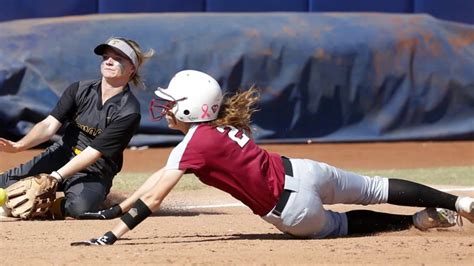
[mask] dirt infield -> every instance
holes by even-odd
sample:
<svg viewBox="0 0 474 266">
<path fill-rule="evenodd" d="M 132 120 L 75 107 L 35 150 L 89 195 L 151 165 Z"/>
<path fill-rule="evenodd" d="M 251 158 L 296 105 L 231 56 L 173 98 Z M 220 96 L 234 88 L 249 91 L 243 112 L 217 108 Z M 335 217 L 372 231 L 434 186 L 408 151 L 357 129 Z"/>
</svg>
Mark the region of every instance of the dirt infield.
<svg viewBox="0 0 474 266">
<path fill-rule="evenodd" d="M 300 240 L 290 239 L 237 203 L 233 198 L 212 188 L 189 192 L 171 192 L 164 204 L 163 209 L 145 221 L 114 246 L 102 247 L 70 247 L 69 242 L 100 236 L 118 221 L 81 221 L 77 220 L 49 221 L 0 222 L 0 248 L 3 265 L 86 265 L 97 264 L 116 265 L 169 264 L 349 264 L 382 264 L 471 265 L 474 260 L 474 225 L 466 221 L 462 227 L 422 232 L 415 229 L 401 232 L 392 232 L 371 236 L 318 240 Z M 268 150 L 281 153 L 291 157 L 303 157 L 324 161 L 339 167 L 357 169 L 384 169 L 474 165 L 474 141 L 457 142 L 426 142 L 404 143 L 286 145 L 264 145 Z M 165 161 L 170 149 L 127 150 L 123 172 L 150 172 L 160 167 Z M 0 171 L 4 171 L 39 152 L 35 150 L 13 155 L 0 154 Z M 388 205 L 376 205 L 365 209 L 403 213 L 413 213 L 418 208 L 405 208 Z M 352 206 L 333 205 L 328 208 L 341 211 L 357 208 Z M 453 193 L 474 196 L 473 191 L 454 191 Z"/>
</svg>

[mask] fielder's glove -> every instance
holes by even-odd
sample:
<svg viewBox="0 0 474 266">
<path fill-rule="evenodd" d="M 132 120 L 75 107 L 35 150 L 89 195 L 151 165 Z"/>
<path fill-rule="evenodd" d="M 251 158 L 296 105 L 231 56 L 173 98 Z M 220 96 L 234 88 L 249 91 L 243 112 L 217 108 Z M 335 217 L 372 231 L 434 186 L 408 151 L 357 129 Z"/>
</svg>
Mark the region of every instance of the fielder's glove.
<svg viewBox="0 0 474 266">
<path fill-rule="evenodd" d="M 117 237 L 110 231 L 109 231 L 99 238 L 97 239 L 93 239 L 84 241 L 74 242 L 71 243 L 71 246 L 84 246 L 103 245 L 110 245 L 114 244 L 117 240 Z"/>
<path fill-rule="evenodd" d="M 8 199 L 5 206 L 11 210 L 12 216 L 23 219 L 46 218 L 48 217 L 50 209 L 56 197 L 56 192 L 59 180 L 51 175 L 45 174 L 39 174 L 22 179 L 6 188 Z"/>
<path fill-rule="evenodd" d="M 86 212 L 80 215 L 79 216 L 80 219 L 100 219 L 98 220 L 112 219 L 116 218 L 122 215 L 122 211 L 121 207 L 117 204 L 116 204 L 111 207 L 106 209 L 95 212 Z"/>
</svg>

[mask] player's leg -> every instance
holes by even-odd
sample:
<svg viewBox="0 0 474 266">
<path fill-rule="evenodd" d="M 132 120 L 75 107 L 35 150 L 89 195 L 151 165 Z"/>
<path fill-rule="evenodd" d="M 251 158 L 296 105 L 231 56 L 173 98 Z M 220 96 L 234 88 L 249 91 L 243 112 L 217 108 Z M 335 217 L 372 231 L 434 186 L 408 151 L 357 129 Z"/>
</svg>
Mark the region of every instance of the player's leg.
<svg viewBox="0 0 474 266">
<path fill-rule="evenodd" d="M 373 177 L 364 176 L 351 172 L 342 170 L 327 164 L 313 161 L 310 161 L 312 167 L 315 174 L 313 178 L 315 183 L 314 188 L 319 195 L 323 204 L 356 204 L 367 205 L 372 204 L 387 203 L 388 197 L 389 183 L 387 178 L 377 176 Z"/>
<path fill-rule="evenodd" d="M 406 180 L 396 179 L 389 179 L 388 199 L 387 202 L 391 204 L 406 206 L 434 207 L 443 208 L 458 212 L 462 216 L 474 224 L 474 198 L 468 197 L 462 197 L 437 190 L 428 186 Z"/>
<path fill-rule="evenodd" d="M 299 188 L 292 193 L 280 217 L 274 217 L 272 213 L 263 218 L 270 222 L 282 231 L 291 235 L 299 237 L 309 237 L 320 238 L 344 236 L 350 233 L 369 233 L 385 231 L 394 228 L 401 223 L 400 229 L 405 229 L 412 225 L 411 216 L 404 217 L 392 216 L 387 220 L 388 216 L 380 220 L 381 216 L 371 212 L 354 212 L 349 217 L 344 213 L 325 209 L 323 204 L 341 203 L 364 204 L 371 204 L 385 202 L 387 195 L 388 180 L 380 178 L 374 183 L 370 183 L 368 177 L 354 176 L 348 172 L 343 172 L 329 165 L 309 160 L 291 159 L 294 175 L 299 182 Z M 372 224 L 384 223 L 383 227 L 377 227 Z M 364 193 L 371 189 L 380 193 Z M 362 223 L 365 227 L 355 226 Z M 364 215 L 370 215 L 365 219 Z"/>
<path fill-rule="evenodd" d="M 427 208 L 412 215 L 402 215 L 376 212 L 367 210 L 357 210 L 346 212 L 348 228 L 348 235 L 357 234 L 370 234 L 379 232 L 396 231 L 405 230 L 413 226 L 423 231 L 433 228 L 444 228 L 456 225 L 456 217 L 455 212 L 446 209 L 438 208 Z"/>
<path fill-rule="evenodd" d="M 371 234 L 380 232 L 393 231 L 397 231 L 409 229 L 413 224 L 413 215 L 400 215 L 376 212 L 368 210 L 355 210 L 353 211 L 346 212 L 348 228 L 348 235 L 359 234 Z"/>
<path fill-rule="evenodd" d="M 322 179 L 325 183 L 326 189 L 321 191 L 325 195 L 322 195 L 323 203 L 326 204 L 343 203 L 350 204 L 365 204 L 387 203 L 404 206 L 436 208 L 442 208 L 458 212 L 463 217 L 474 223 L 474 198 L 470 197 L 461 197 L 437 190 L 428 186 L 406 180 L 396 179 L 390 179 L 383 177 L 369 177 L 342 170 L 323 163 L 317 163 L 324 175 Z"/>
<path fill-rule="evenodd" d="M 452 210 L 456 210 L 455 205 L 458 196 L 443 192 L 427 186 L 417 183 L 405 180 L 397 179 L 389 179 L 388 194 L 388 198 L 387 203 L 404 206 L 433 207 L 438 207 Z"/>
<path fill-rule="evenodd" d="M 347 234 L 347 220 L 345 214 L 331 211 L 324 208 L 322 201 L 318 192 L 320 180 L 315 176 L 321 176 L 318 169 L 313 161 L 301 159 L 291 159 L 291 163 L 293 175 L 291 187 L 291 193 L 281 213 L 275 213 L 271 211 L 266 215 L 261 217 L 266 221 L 274 225 L 281 231 L 295 237 L 302 237 L 321 238 L 343 236 Z M 287 180 L 285 176 L 285 187 L 288 187 Z"/>
<path fill-rule="evenodd" d="M 273 224 L 283 232 L 300 237 L 314 237 L 319 238 L 343 236 L 349 234 L 363 234 L 406 229 L 414 224 L 414 215 L 396 215 L 366 211 L 354 211 L 346 213 L 335 212 L 324 208 L 323 204 L 347 203 L 354 204 L 366 204 L 386 203 L 388 196 L 388 178 L 371 178 L 340 170 L 329 165 L 309 160 L 291 159 L 294 175 L 299 182 L 299 188 L 292 193 L 280 217 L 276 216 L 271 212 L 262 218 Z M 415 214 L 434 214 L 439 217 L 437 209 L 426 209 Z M 431 224 L 423 229 L 435 227 L 445 227 L 436 222 L 435 226 Z M 431 217 L 426 215 L 422 217 Z"/>
<path fill-rule="evenodd" d="M 380 177 L 369 177 L 342 170 L 323 163 L 315 162 L 315 167 L 319 173 L 318 177 L 319 183 L 317 186 L 321 198 L 324 204 L 334 204 L 338 203 L 349 204 L 360 204 L 364 205 L 382 203 L 387 203 L 398 204 L 390 201 L 393 196 L 390 192 L 398 191 L 399 187 L 390 186 L 391 182 L 388 178 Z M 430 205 L 424 206 L 419 203 L 406 206 L 431 207 L 418 212 L 414 215 L 395 215 L 384 213 L 380 213 L 369 211 L 354 211 L 348 213 L 348 221 L 349 233 L 370 233 L 406 229 L 413 225 L 422 230 L 438 227 L 449 227 L 455 225 L 455 213 L 440 209 L 434 207 L 445 207 L 443 206 Z"/>
<path fill-rule="evenodd" d="M 59 209 L 64 217 L 73 217 L 75 218 L 87 211 L 94 211 L 99 210 L 100 204 L 104 202 L 109 192 L 112 185 L 111 179 L 97 177 L 80 172 L 67 179 L 63 185 L 63 188 L 65 196 L 63 200 L 58 204 Z"/>
</svg>

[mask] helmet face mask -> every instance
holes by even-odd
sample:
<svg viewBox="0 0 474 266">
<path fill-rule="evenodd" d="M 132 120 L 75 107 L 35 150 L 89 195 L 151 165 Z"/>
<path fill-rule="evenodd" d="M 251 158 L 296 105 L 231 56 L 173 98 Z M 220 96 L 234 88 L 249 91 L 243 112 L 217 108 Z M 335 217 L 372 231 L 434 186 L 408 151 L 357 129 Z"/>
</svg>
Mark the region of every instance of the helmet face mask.
<svg viewBox="0 0 474 266">
<path fill-rule="evenodd" d="M 166 100 L 162 99 L 152 99 L 149 106 L 149 110 L 151 115 L 152 120 L 160 121 L 168 112 L 170 112 L 175 113 L 172 111 L 174 107 L 175 108 L 179 100 L 180 101 L 184 100 L 187 98 L 182 98 L 182 99 L 171 101 Z"/>
<path fill-rule="evenodd" d="M 222 92 L 220 87 L 216 80 L 205 73 L 193 70 L 184 70 L 176 74 L 171 80 L 167 89 L 159 88 L 154 93 L 166 103 L 162 104 L 155 100 L 150 103 L 150 111 L 154 120 L 159 120 L 169 112 L 173 113 L 177 120 L 189 123 L 211 121 L 216 119 L 222 102 Z M 156 113 L 152 109 L 158 109 Z"/>
</svg>

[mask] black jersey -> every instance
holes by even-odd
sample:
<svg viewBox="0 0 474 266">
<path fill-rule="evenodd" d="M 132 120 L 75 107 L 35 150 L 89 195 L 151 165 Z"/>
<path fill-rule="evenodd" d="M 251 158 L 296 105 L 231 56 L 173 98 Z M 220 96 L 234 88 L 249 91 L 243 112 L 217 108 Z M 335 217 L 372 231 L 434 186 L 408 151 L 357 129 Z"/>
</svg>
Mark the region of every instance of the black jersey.
<svg viewBox="0 0 474 266">
<path fill-rule="evenodd" d="M 51 115 L 64 124 L 67 123 L 64 134 L 62 139 L 64 144 L 70 147 L 72 151 L 79 151 L 85 149 L 88 145 L 102 153 L 102 157 L 95 163 L 88 168 L 88 170 L 100 173 L 103 177 L 112 177 L 121 170 L 123 159 L 123 152 L 133 135 L 138 129 L 141 116 L 139 102 L 132 93 L 128 85 L 122 92 L 109 99 L 102 106 L 101 87 L 101 80 L 83 81 L 71 84 L 65 91 L 51 113 Z"/>
</svg>

